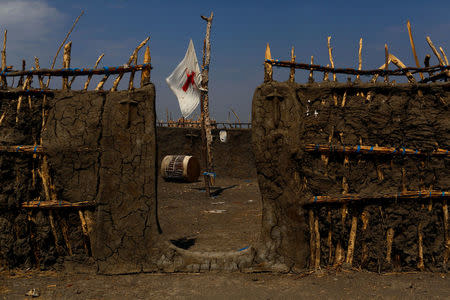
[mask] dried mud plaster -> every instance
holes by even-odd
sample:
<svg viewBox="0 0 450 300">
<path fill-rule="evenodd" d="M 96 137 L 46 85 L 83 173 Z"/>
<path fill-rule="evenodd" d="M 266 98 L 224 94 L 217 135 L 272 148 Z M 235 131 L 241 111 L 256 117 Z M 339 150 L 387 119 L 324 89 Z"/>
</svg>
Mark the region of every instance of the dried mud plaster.
<svg viewBox="0 0 450 300">
<path fill-rule="evenodd" d="M 407 190 L 435 190 L 450 191 L 450 159 L 446 156 L 345 155 L 341 153 L 324 154 L 305 152 L 305 145 L 310 144 L 345 146 L 363 145 L 412 148 L 430 152 L 438 148 L 450 149 L 450 84 L 408 85 L 322 83 L 318 84 L 300 84 L 284 82 L 269 82 L 258 87 L 254 93 L 252 115 L 252 141 L 259 183 L 263 201 L 263 240 L 266 247 L 259 252 L 260 260 L 283 264 L 292 270 L 310 267 L 310 230 L 308 224 L 308 208 L 303 206 L 315 196 L 337 196 L 348 193 L 370 198 L 386 194 L 394 194 Z M 423 257 L 425 268 L 431 270 L 442 270 L 445 250 L 442 205 L 442 199 L 430 200 L 387 200 L 381 202 L 371 202 L 347 205 L 343 214 L 343 205 L 323 205 L 311 206 L 319 220 L 321 266 L 336 264 L 336 247 L 340 244 L 345 260 L 353 216 L 357 217 L 356 237 L 351 264 L 375 271 L 398 269 L 417 269 L 420 260 L 418 252 L 418 230 L 423 234 Z M 391 244 L 391 256 L 387 257 L 387 231 L 394 235 Z M 361 217 L 362 212 L 368 220 L 366 227 Z M 419 96 L 419 88 L 423 96 Z"/>
</svg>

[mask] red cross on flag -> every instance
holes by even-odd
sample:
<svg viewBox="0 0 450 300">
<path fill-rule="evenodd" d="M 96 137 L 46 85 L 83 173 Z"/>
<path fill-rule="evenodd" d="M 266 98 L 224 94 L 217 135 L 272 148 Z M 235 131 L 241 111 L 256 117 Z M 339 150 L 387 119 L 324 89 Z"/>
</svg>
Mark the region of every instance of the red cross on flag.
<svg viewBox="0 0 450 300">
<path fill-rule="evenodd" d="M 201 76 L 197 58 L 192 40 L 190 40 L 186 54 L 184 58 L 175 69 L 170 76 L 166 78 L 166 81 L 169 86 L 178 99 L 182 115 L 186 118 L 195 110 L 199 103 L 201 93 L 199 89 L 201 81 Z"/>
</svg>

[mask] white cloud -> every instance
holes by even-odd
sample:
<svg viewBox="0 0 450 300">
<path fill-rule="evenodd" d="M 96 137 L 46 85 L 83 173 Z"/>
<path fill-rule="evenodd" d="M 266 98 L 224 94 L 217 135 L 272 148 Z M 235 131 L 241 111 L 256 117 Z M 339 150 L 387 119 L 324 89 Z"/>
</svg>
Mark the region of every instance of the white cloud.
<svg viewBox="0 0 450 300">
<path fill-rule="evenodd" d="M 3 32 L 6 28 L 8 32 L 7 41 L 7 50 L 8 64 L 12 63 L 17 66 L 20 59 L 24 58 L 29 61 L 35 55 L 44 55 L 47 51 L 48 47 L 47 45 L 49 40 L 56 40 L 61 34 L 61 28 L 65 21 L 65 15 L 56 8 L 49 5 L 47 1 L 43 0 L 0 0 L 0 40 L 3 41 Z"/>
</svg>

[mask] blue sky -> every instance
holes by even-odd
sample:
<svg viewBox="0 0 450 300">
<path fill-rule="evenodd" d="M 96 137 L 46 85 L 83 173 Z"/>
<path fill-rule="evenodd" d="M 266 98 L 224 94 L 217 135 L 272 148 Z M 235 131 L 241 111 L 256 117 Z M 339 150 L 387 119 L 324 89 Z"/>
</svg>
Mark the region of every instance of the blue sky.
<svg viewBox="0 0 450 300">
<path fill-rule="evenodd" d="M 378 68 L 384 61 L 384 44 L 388 43 L 390 51 L 409 66 L 414 66 L 406 25 L 407 20 L 411 21 L 417 50 L 421 64 L 426 53 L 432 54 L 424 38 L 429 35 L 437 47 L 441 46 L 450 54 L 450 20 L 448 16 L 450 1 L 392 1 L 388 2 L 370 1 L 204 1 L 108 1 L 0 0 L 0 30 L 8 29 L 7 61 L 9 65 L 19 68 L 23 58 L 31 65 L 34 55 L 41 59 L 41 67 L 49 67 L 59 45 L 80 11 L 85 9 L 85 14 L 80 20 L 70 39 L 73 43 L 72 50 L 72 67 L 92 66 L 99 55 L 105 53 L 102 66 L 124 65 L 133 50 L 146 36 L 150 36 L 150 46 L 153 67 L 152 78 L 157 90 L 157 111 L 159 119 L 165 119 L 165 109 L 169 109 L 175 119 L 180 116 L 177 100 L 165 83 L 165 79 L 184 56 L 190 38 L 194 40 L 197 56 L 201 59 L 205 25 L 200 16 L 214 12 L 211 38 L 212 58 L 210 69 L 210 104 L 212 117 L 220 121 L 226 121 L 231 108 L 236 111 L 242 122 L 248 122 L 251 109 L 251 101 L 254 90 L 263 81 L 263 64 L 265 45 L 269 41 L 273 57 L 279 59 L 289 59 L 290 49 L 294 45 L 298 61 L 308 63 L 312 54 L 315 58 L 315 63 L 324 65 L 328 64 L 327 36 L 331 35 L 335 67 L 357 67 L 358 40 L 363 37 L 363 69 Z M 288 70 L 274 69 L 274 77 L 278 80 L 288 80 Z M 297 82 L 305 82 L 305 72 L 298 71 Z M 432 56 L 432 64 L 437 64 L 436 59 Z M 100 77 L 92 82 L 93 87 Z M 61 65 L 61 57 L 56 62 Z"/>
</svg>

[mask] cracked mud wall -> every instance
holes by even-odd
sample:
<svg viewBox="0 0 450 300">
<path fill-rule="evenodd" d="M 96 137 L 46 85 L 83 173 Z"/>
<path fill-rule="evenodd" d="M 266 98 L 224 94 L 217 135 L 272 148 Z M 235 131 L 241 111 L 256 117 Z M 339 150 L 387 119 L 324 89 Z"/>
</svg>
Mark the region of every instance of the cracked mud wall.
<svg viewBox="0 0 450 300">
<path fill-rule="evenodd" d="M 92 252 L 100 273 L 126 273 L 139 272 L 150 268 L 151 260 L 150 254 L 158 238 L 158 228 L 156 210 L 156 167 L 155 94 L 154 85 L 149 85 L 144 88 L 129 92 L 75 92 L 53 99 L 46 127 L 43 133 L 43 142 L 48 149 L 50 168 L 54 171 L 55 185 L 59 196 L 68 201 L 92 201 L 96 203 L 95 220 L 91 236 Z"/>
<path fill-rule="evenodd" d="M 426 189 L 450 191 L 450 161 L 448 157 L 422 156 L 350 155 L 348 164 L 344 163 L 345 156 L 338 153 L 322 156 L 318 153 L 305 152 L 305 144 L 318 144 L 346 146 L 363 145 L 412 148 L 429 152 L 438 148 L 449 149 L 450 125 L 448 106 L 450 102 L 450 84 L 433 84 L 419 86 L 423 96 L 418 96 L 418 86 L 405 85 L 320 83 L 306 85 L 283 82 L 271 82 L 259 86 L 253 95 L 252 137 L 259 184 L 263 199 L 263 239 L 266 247 L 260 253 L 261 259 L 280 263 L 288 268 L 301 269 L 309 266 L 309 241 L 308 212 L 302 206 L 315 196 L 338 196 L 344 193 L 359 194 L 364 197 L 375 197 L 385 194 L 400 192 L 404 189 L 412 191 Z M 445 250 L 444 243 L 442 200 L 433 200 L 430 207 L 429 200 L 417 201 L 413 200 L 398 201 L 389 200 L 371 205 L 349 205 L 347 214 L 342 218 L 342 205 L 318 206 L 315 210 L 320 216 L 319 228 L 321 239 L 321 266 L 334 263 L 337 244 L 341 244 L 345 254 L 348 244 L 352 215 L 358 216 L 358 227 L 353 264 L 375 271 L 394 269 L 416 269 L 418 262 L 418 219 L 422 225 L 425 267 L 431 270 L 442 270 Z M 386 231 L 390 228 L 394 230 L 391 262 L 386 261 Z M 369 215 L 369 229 L 364 232 L 360 216 L 363 211 Z M 330 227 L 332 240 L 331 251 L 327 241 Z M 329 211 L 331 215 L 331 222 L 327 221 Z M 343 179 L 347 186 L 344 191 Z M 402 167 L 406 173 L 402 177 Z"/>
<path fill-rule="evenodd" d="M 95 209 L 82 209 L 89 218 L 90 243 L 93 257 L 100 273 L 128 273 L 154 269 L 151 256 L 159 239 L 156 204 L 156 166 L 155 87 L 151 84 L 139 89 L 121 92 L 87 91 L 55 91 L 47 97 L 48 120 L 41 136 L 42 97 L 33 98 L 31 110 L 23 104 L 19 122 L 15 123 L 17 99 L 2 102 L 2 112 L 7 111 L 5 120 L 0 128 L 0 145 L 32 145 L 42 137 L 42 145 L 45 149 L 51 177 L 55 187 L 56 199 L 71 202 L 89 201 L 95 203 Z M 41 160 L 25 153 L 2 153 L 0 160 L 2 185 L 0 189 L 0 258 L 10 267 L 28 265 L 48 266 L 64 260 L 75 260 L 85 263 L 89 261 L 77 209 L 53 209 L 53 220 L 57 234 L 52 234 L 49 211 L 42 209 L 24 210 L 19 206 L 28 200 L 46 199 L 40 178 L 37 172 Z"/>
</svg>

